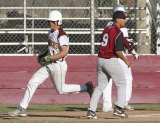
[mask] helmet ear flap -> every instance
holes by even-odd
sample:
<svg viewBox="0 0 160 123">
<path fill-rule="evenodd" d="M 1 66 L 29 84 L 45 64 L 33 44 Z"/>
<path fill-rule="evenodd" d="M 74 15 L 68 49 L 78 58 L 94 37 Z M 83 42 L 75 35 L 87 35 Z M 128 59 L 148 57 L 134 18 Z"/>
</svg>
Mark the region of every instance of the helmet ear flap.
<svg viewBox="0 0 160 123">
<path fill-rule="evenodd" d="M 62 25 L 62 20 L 59 20 L 57 21 L 58 25 Z"/>
</svg>

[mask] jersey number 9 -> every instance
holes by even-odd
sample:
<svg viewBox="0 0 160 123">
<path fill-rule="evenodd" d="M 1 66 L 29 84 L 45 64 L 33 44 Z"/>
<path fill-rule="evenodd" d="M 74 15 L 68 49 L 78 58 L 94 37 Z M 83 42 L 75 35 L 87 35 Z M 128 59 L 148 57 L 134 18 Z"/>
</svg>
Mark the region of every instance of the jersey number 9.
<svg viewBox="0 0 160 123">
<path fill-rule="evenodd" d="M 108 34 L 107 33 L 103 35 L 103 40 L 101 44 L 103 47 L 107 45 L 108 41 Z"/>
</svg>

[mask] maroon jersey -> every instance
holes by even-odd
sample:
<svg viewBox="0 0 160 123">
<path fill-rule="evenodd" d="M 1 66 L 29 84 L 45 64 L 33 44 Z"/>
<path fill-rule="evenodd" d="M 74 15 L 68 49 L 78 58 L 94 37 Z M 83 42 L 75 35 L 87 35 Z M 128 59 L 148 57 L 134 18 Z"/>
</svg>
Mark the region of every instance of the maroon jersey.
<svg viewBox="0 0 160 123">
<path fill-rule="evenodd" d="M 68 38 L 68 36 L 64 30 L 62 29 L 64 28 L 59 28 L 59 33 L 58 38 L 63 35 L 66 35 Z"/>
<path fill-rule="evenodd" d="M 115 53 L 115 51 L 123 51 L 124 49 L 124 45 L 123 41 L 124 39 L 123 34 L 117 26 L 114 25 L 110 27 L 106 27 L 103 31 L 102 35 L 101 44 L 99 51 L 98 57 L 104 58 L 108 59 L 113 57 L 117 57 Z"/>
</svg>

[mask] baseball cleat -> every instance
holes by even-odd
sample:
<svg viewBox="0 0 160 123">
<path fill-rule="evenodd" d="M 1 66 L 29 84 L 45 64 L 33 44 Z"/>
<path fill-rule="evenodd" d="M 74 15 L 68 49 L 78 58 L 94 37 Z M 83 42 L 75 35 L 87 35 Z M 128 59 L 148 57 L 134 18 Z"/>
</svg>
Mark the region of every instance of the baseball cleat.
<svg viewBox="0 0 160 123">
<path fill-rule="evenodd" d="M 90 110 L 88 110 L 87 114 L 87 118 L 90 119 L 97 119 L 97 116 L 95 112 Z"/>
<path fill-rule="evenodd" d="M 12 116 L 12 117 L 16 116 L 20 116 L 24 117 L 27 116 L 26 110 L 24 109 L 20 106 L 18 106 L 16 110 L 12 111 L 7 113 L 8 116 Z"/>
<path fill-rule="evenodd" d="M 128 116 L 121 107 L 115 105 L 113 114 L 114 116 L 118 116 L 122 118 L 127 118 Z"/>
<path fill-rule="evenodd" d="M 93 85 L 91 80 L 89 83 L 88 81 L 85 85 L 87 86 L 87 91 L 90 97 L 91 98 L 93 91 Z"/>
</svg>

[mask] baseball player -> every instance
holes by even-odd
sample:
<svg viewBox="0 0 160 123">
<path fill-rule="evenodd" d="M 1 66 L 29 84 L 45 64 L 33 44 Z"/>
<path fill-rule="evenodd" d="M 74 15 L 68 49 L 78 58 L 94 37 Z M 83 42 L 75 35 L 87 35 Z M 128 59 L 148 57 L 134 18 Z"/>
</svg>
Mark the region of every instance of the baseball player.
<svg viewBox="0 0 160 123">
<path fill-rule="evenodd" d="M 92 95 L 90 103 L 90 107 L 88 108 L 87 117 L 88 118 L 93 119 L 97 119 L 96 112 L 95 114 L 96 111 L 99 99 L 102 93 L 106 87 L 110 78 L 112 78 L 116 87 L 117 91 L 117 100 L 115 104 L 114 109 L 113 115 L 125 118 L 127 117 L 127 115 L 124 111 L 123 109 L 125 105 L 126 95 L 126 83 L 125 74 L 118 59 L 122 59 L 127 66 L 130 67 L 131 65 L 128 59 L 124 56 L 123 52 L 124 48 L 123 37 L 124 39 L 123 34 L 120 30 L 120 28 L 124 27 L 126 22 L 127 22 L 126 17 L 126 15 L 121 11 L 116 11 L 113 15 L 113 22 L 114 24 L 110 26 L 105 28 L 103 31 L 101 41 L 101 45 L 99 49 L 98 57 L 97 70 L 97 77 L 98 82 L 96 87 Z"/>
<path fill-rule="evenodd" d="M 125 109 L 130 110 L 134 110 L 134 108 L 132 106 L 128 105 L 129 100 L 131 99 L 132 91 L 132 79 L 133 81 L 132 74 L 130 66 L 128 69 L 128 67 L 120 58 L 118 59 L 121 64 L 122 67 L 125 73 L 126 83 L 127 81 L 126 90 L 126 98 Z M 102 109 L 104 112 L 113 111 L 112 104 L 112 100 L 111 96 L 112 90 L 112 79 L 110 79 L 109 83 L 103 92 L 103 107 Z M 133 43 L 127 40 L 128 35 L 128 31 L 126 27 L 123 27 L 119 30 L 121 30 L 125 38 L 124 39 L 124 45 L 127 50 L 132 54 L 136 61 L 137 59 L 138 61 L 138 53 L 136 53 L 136 52 L 133 48 Z M 113 13 L 117 11 L 122 11 L 126 13 L 128 11 L 126 11 L 124 6 L 122 5 L 117 5 L 113 7 Z M 113 23 L 111 20 L 107 25 L 108 27 L 112 25 Z M 123 53 L 125 56 L 124 52 Z"/>
<path fill-rule="evenodd" d="M 93 85 L 91 81 L 81 85 L 73 84 L 65 84 L 65 79 L 67 68 L 67 64 L 65 60 L 66 57 L 68 52 L 69 46 L 69 39 L 66 33 L 61 26 L 62 24 L 62 16 L 60 12 L 56 10 L 54 10 L 49 13 L 49 16 L 47 20 L 50 27 L 51 28 L 48 34 L 48 51 L 38 57 L 38 61 L 42 66 L 37 70 L 29 81 L 23 98 L 20 103 L 16 110 L 9 112 L 8 113 L 9 116 L 27 116 L 26 110 L 32 97 L 36 90 L 38 86 L 44 82 L 48 77 L 51 77 L 53 83 L 56 89 L 59 94 L 73 93 L 82 92 L 88 92 L 91 97 L 93 90 Z"/>
</svg>

